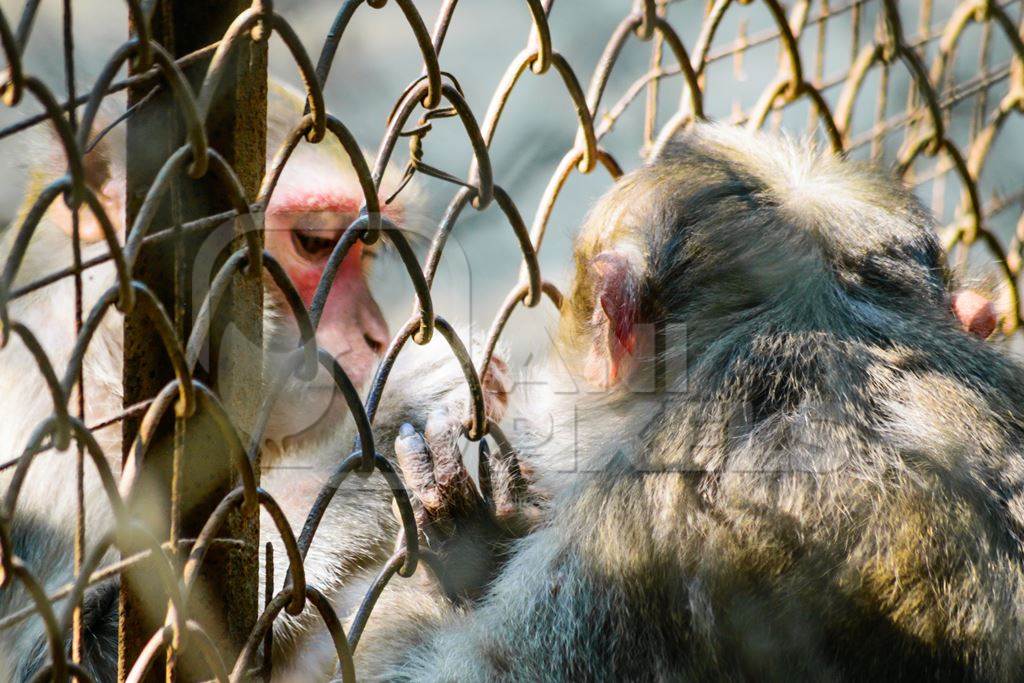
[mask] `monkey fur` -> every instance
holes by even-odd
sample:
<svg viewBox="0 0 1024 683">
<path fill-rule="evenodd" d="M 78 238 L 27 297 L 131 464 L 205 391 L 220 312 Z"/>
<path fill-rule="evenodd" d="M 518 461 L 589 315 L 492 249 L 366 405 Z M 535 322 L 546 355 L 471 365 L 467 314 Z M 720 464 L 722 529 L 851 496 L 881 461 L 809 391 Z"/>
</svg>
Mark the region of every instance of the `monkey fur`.
<svg viewBox="0 0 1024 683">
<path fill-rule="evenodd" d="M 896 180 L 867 166 L 809 150 L 809 145 L 723 126 L 703 125 L 670 141 L 649 164 L 623 177 L 592 210 L 576 242 L 574 282 L 565 303 L 547 391 L 532 382 L 528 416 L 556 421 L 553 438 L 520 453 L 538 473 L 534 485 L 551 497 L 547 514 L 537 528 L 516 543 L 506 564 L 476 603 L 452 605 L 439 597 L 426 571 L 386 588 L 355 652 L 361 680 L 471 681 L 668 680 L 1017 680 L 1024 667 L 1024 489 L 1024 373 L 1016 361 L 962 329 L 952 310 L 950 280 L 930 216 Z M 598 390 L 565 391 L 559 372 Z"/>
</svg>

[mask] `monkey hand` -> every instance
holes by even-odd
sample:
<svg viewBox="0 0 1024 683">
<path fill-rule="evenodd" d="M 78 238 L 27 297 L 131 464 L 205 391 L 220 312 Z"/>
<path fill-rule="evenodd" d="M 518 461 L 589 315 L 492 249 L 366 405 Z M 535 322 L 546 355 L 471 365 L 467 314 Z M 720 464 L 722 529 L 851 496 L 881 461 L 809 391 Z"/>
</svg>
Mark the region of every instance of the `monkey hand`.
<svg viewBox="0 0 1024 683">
<path fill-rule="evenodd" d="M 395 450 L 416 515 L 417 525 L 428 547 L 424 559 L 434 572 L 446 596 L 455 601 L 472 601 L 478 598 L 503 564 L 510 543 L 527 532 L 540 516 L 540 499 L 532 496 L 513 453 L 492 455 L 485 441 L 480 443 L 481 484 L 478 488 L 464 465 L 459 449 L 452 442 L 432 440 L 430 432 L 421 435 L 410 423 L 402 426 L 395 445 Z"/>
</svg>

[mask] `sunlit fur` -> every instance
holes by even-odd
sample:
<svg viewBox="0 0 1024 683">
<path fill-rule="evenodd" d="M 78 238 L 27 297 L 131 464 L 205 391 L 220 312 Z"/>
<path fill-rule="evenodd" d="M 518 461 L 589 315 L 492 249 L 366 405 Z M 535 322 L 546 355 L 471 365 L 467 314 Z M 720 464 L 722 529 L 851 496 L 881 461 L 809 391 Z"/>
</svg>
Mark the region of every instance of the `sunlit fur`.
<svg viewBox="0 0 1024 683">
<path fill-rule="evenodd" d="M 1024 666 L 1024 595 L 1021 542 L 1024 427 L 1024 373 L 1018 364 L 961 330 L 950 312 L 943 258 L 928 215 L 896 181 L 882 173 L 811 150 L 811 145 L 719 126 L 701 126 L 671 142 L 653 162 L 623 178 L 594 208 L 581 233 L 556 368 L 572 369 L 595 304 L 587 264 L 594 255 L 626 243 L 640 277 L 641 321 L 661 328 L 668 343 L 658 362 L 673 370 L 661 391 L 638 393 L 621 386 L 603 395 L 568 393 L 530 401 L 534 418 L 562 420 L 555 439 L 530 449 L 530 461 L 554 497 L 547 522 L 524 539 L 477 608 L 463 613 L 429 600 L 429 584 L 396 581 L 383 594 L 356 654 L 363 680 L 800 680 L 955 679 L 1016 680 Z"/>
</svg>

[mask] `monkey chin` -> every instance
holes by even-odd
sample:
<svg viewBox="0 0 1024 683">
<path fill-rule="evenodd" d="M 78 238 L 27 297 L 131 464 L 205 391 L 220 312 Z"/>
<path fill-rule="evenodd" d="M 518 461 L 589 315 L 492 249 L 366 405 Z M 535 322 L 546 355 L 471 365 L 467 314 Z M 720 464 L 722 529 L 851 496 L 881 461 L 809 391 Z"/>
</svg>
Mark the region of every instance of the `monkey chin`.
<svg viewBox="0 0 1024 683">
<path fill-rule="evenodd" d="M 283 393 L 278 403 L 298 400 L 299 405 L 309 405 L 320 414 L 313 422 L 303 421 L 301 425 L 287 418 L 282 420 L 272 417 L 263 441 L 264 463 L 297 458 L 305 459 L 309 454 L 320 453 L 327 458 L 339 460 L 347 456 L 353 445 L 354 425 L 351 415 L 340 392 L 332 388 L 325 408 L 319 395 L 313 402 L 308 401 L 308 396 L 298 397 Z"/>
</svg>

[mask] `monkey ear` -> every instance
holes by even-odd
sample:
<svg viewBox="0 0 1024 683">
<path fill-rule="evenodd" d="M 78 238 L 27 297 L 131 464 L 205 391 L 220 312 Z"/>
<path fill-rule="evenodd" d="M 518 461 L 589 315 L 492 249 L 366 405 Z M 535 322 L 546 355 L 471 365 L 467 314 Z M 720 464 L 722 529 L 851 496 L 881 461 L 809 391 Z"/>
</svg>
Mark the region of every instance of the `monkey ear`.
<svg viewBox="0 0 1024 683">
<path fill-rule="evenodd" d="M 986 339 L 995 330 L 997 323 L 997 317 L 995 309 L 991 301 L 975 291 L 967 289 L 955 291 L 951 298 L 952 309 L 964 330 L 982 339 Z"/>
<path fill-rule="evenodd" d="M 119 234 L 123 235 L 124 151 L 117 146 L 122 141 L 120 136 L 107 133 L 82 157 L 85 185 L 94 192 L 112 224 Z M 103 240 L 103 233 L 99 222 L 90 209 L 83 204 L 79 211 L 79 233 L 83 244 Z M 70 237 L 73 229 L 70 212 L 60 200 L 51 205 L 56 212 L 55 221 Z M 63 151 L 54 137 L 49 148 L 55 151 L 53 162 L 57 168 L 64 168 L 65 162 Z M 103 130 L 105 117 L 100 116 L 93 130 Z"/>
<path fill-rule="evenodd" d="M 639 281 L 629 257 L 620 251 L 605 251 L 593 258 L 589 265 L 591 278 L 594 284 L 594 305 L 591 318 L 592 334 L 591 347 L 585 362 L 584 374 L 587 381 L 596 388 L 607 389 L 616 385 L 631 372 L 638 347 L 637 300 Z"/>
</svg>

